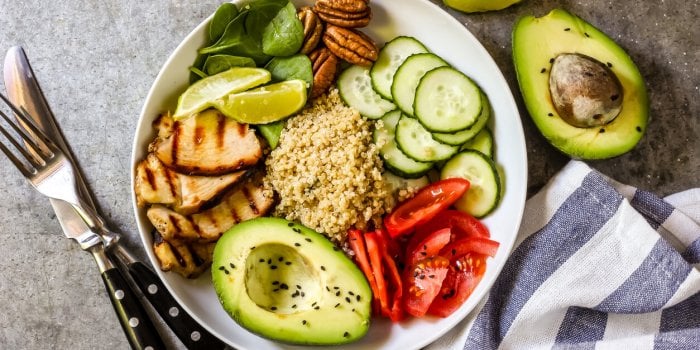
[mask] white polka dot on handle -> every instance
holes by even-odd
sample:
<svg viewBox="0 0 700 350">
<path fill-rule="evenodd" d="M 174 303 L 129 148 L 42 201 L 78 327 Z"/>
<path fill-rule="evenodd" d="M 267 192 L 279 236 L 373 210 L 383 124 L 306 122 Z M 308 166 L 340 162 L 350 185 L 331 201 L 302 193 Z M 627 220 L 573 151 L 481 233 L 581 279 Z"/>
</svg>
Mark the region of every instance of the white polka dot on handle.
<svg viewBox="0 0 700 350">
<path fill-rule="evenodd" d="M 137 327 L 139 324 L 139 320 L 135 317 L 133 317 L 129 319 L 129 325 L 133 328 Z"/>
<path fill-rule="evenodd" d="M 114 294 L 115 298 L 119 300 L 121 300 L 123 299 L 125 295 L 123 291 L 124 290 L 116 290 Z"/>
<path fill-rule="evenodd" d="M 153 350 L 155 349 L 151 346 L 148 346 L 143 349 L 145 350 Z"/>
<path fill-rule="evenodd" d="M 197 331 L 195 331 L 191 333 L 191 339 L 194 341 L 199 341 L 201 337 L 200 333 Z"/>
<path fill-rule="evenodd" d="M 150 294 L 156 294 L 158 291 L 158 287 L 154 284 L 152 284 L 148 286 L 148 289 L 147 289 Z"/>
<path fill-rule="evenodd" d="M 171 307 L 169 310 L 169 315 L 172 317 L 177 317 L 179 314 L 179 309 L 176 307 Z"/>
</svg>

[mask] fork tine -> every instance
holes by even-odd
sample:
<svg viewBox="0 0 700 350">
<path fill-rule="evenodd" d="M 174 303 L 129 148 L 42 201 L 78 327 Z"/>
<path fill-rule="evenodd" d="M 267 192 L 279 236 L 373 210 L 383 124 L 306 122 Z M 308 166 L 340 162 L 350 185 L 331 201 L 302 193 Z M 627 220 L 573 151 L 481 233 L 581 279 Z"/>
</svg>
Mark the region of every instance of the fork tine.
<svg viewBox="0 0 700 350">
<path fill-rule="evenodd" d="M 0 126 L 0 131 L 5 137 L 24 158 L 35 168 L 47 164 L 44 160 L 35 156 L 29 152 L 17 142 L 13 136 L 9 134 L 4 127 Z M 11 159 L 16 166 L 19 161 L 9 150 L 4 144 L 2 144 L 3 152 L 9 157 L 15 159 Z M 0 115 L 7 120 L 6 116 L 4 112 L 0 111 Z"/>
<path fill-rule="evenodd" d="M 32 134 L 31 134 L 24 128 L 19 127 L 4 113 L 0 110 L 0 116 L 20 135 L 23 140 L 31 150 L 41 157 L 39 163 L 44 162 L 45 159 L 53 157 L 53 156 L 56 151 L 56 147 L 45 134 L 36 127 L 27 115 L 27 111 L 22 108 L 21 110 L 8 100 L 9 99 L 0 93 L 0 97 L 5 103 L 14 113 L 17 118 L 23 125 L 27 127 Z M 39 144 L 40 141 L 42 145 Z"/>
<path fill-rule="evenodd" d="M 16 167 L 24 176 L 28 178 L 32 176 L 33 172 L 29 169 L 27 168 L 25 164 L 20 161 L 3 143 L 0 143 L 0 149 L 12 162 Z"/>
</svg>

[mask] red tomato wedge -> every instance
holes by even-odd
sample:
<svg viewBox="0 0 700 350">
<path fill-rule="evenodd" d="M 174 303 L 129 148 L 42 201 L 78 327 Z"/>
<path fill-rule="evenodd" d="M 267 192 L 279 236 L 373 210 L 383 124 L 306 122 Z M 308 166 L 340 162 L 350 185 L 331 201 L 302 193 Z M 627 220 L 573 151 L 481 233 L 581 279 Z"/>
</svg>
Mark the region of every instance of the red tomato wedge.
<svg viewBox="0 0 700 350">
<path fill-rule="evenodd" d="M 499 246 L 498 242 L 482 237 L 468 237 L 466 238 L 462 238 L 447 245 L 440 251 L 440 255 L 449 258 L 451 262 L 453 262 L 468 253 L 476 253 L 494 257 L 496 254 Z"/>
<path fill-rule="evenodd" d="M 485 257 L 478 254 L 468 254 L 458 259 L 450 268 L 444 281 L 439 295 L 434 300 L 430 306 L 428 312 L 431 315 L 442 317 L 446 317 L 450 315 L 460 307 L 469 297 L 480 281 L 485 271 L 486 266 Z"/>
<path fill-rule="evenodd" d="M 469 180 L 458 178 L 450 178 L 435 182 L 423 188 L 412 198 L 402 203 L 389 215 L 385 217 L 384 224 L 391 237 L 396 237 L 409 232 L 418 225 L 429 221 L 439 213 L 447 208 L 464 195 L 470 186 Z"/>
<path fill-rule="evenodd" d="M 450 242 L 451 236 L 451 232 L 450 228 L 445 228 L 436 231 L 426 237 L 419 242 L 415 243 L 407 258 L 407 265 L 410 266 L 415 265 L 420 260 L 432 257 L 436 255 Z"/>
<path fill-rule="evenodd" d="M 449 265 L 449 260 L 440 256 L 435 257 L 422 260 L 409 268 L 406 272 L 408 274 L 404 286 L 404 306 L 406 312 L 416 317 L 421 317 L 425 315 L 436 296 L 440 293 L 442 284 L 447 274 Z"/>
<path fill-rule="evenodd" d="M 405 318 L 405 315 L 401 303 L 403 291 L 401 276 L 396 265 L 395 261 L 390 253 L 386 238 L 378 230 L 376 237 L 381 238 L 382 252 L 382 258 L 388 272 L 390 285 L 394 291 L 389 314 L 389 318 L 394 322 L 398 322 Z"/>
<path fill-rule="evenodd" d="M 384 277 L 382 259 L 382 247 L 381 242 L 375 233 L 369 232 L 364 235 L 366 242 L 370 264 L 372 270 L 372 274 L 376 280 L 377 288 L 377 293 L 380 303 L 381 311 L 382 315 L 389 315 L 390 311 L 388 291 L 388 287 Z"/>
<path fill-rule="evenodd" d="M 379 292 L 376 280 L 372 271 L 372 268 L 368 259 L 368 255 L 363 235 L 361 231 L 356 229 L 350 229 L 348 236 L 348 241 L 352 250 L 355 254 L 355 261 L 359 266 L 369 283 L 373 294 L 373 298 L 376 303 L 374 304 L 379 304 Z"/>
<path fill-rule="evenodd" d="M 477 236 L 489 238 L 490 237 L 490 233 L 487 227 L 479 220 L 467 213 L 457 210 L 446 210 L 439 213 L 432 219 L 424 224 L 417 227 L 415 235 L 425 235 L 443 228 L 452 228 L 454 238 L 455 237 Z"/>
</svg>

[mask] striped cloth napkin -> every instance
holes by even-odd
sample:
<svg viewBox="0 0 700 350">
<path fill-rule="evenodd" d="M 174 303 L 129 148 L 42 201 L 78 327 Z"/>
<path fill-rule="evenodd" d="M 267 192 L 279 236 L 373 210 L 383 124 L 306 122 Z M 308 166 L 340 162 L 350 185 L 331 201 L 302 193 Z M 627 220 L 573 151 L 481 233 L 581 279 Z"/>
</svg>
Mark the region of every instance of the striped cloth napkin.
<svg viewBox="0 0 700 350">
<path fill-rule="evenodd" d="M 593 170 L 581 161 L 571 161 L 546 187 L 526 203 L 523 221 L 512 253 L 487 297 L 465 320 L 427 349 L 525 349 L 540 348 L 575 349 L 700 349 L 700 188 L 689 190 L 662 199 L 648 192 L 618 183 Z"/>
</svg>

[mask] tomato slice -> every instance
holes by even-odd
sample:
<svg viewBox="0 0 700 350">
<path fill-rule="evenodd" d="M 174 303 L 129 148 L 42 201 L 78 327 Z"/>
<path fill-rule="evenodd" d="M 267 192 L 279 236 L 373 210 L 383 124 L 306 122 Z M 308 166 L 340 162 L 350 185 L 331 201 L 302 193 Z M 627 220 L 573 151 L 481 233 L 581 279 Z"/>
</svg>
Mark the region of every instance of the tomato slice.
<svg viewBox="0 0 700 350">
<path fill-rule="evenodd" d="M 391 307 L 388 316 L 394 322 L 398 322 L 405 318 L 405 315 L 401 303 L 403 290 L 401 277 L 394 259 L 391 254 L 389 248 L 389 243 L 394 242 L 392 243 L 397 244 L 393 240 L 387 241 L 386 237 L 380 232 L 378 232 L 377 237 L 381 238 L 382 252 L 382 259 L 388 271 L 390 279 L 390 284 L 394 291 Z"/>
<path fill-rule="evenodd" d="M 453 229 L 453 239 L 459 237 L 477 236 L 489 238 L 490 237 L 490 233 L 487 227 L 479 220 L 467 213 L 457 210 L 446 210 L 439 213 L 432 219 L 426 223 L 417 227 L 415 235 L 426 235 L 437 230 L 449 227 Z"/>
<path fill-rule="evenodd" d="M 389 215 L 384 218 L 384 225 L 392 237 L 396 237 L 409 232 L 414 229 L 417 225 L 427 222 L 456 201 L 470 188 L 470 181 L 460 178 L 450 178 L 435 182 L 423 188 L 412 198 L 402 203 Z"/>
<path fill-rule="evenodd" d="M 409 254 L 407 264 L 409 266 L 415 265 L 420 260 L 432 257 L 436 255 L 450 242 L 451 236 L 451 228 L 443 228 L 432 233 L 420 241 L 414 244 L 412 249 Z"/>
<path fill-rule="evenodd" d="M 376 281 L 377 287 L 377 293 L 380 303 L 381 311 L 382 315 L 389 315 L 390 311 L 389 300 L 386 280 L 384 277 L 382 261 L 382 247 L 381 242 L 374 232 L 369 232 L 364 234 L 366 242 L 372 273 Z"/>
<path fill-rule="evenodd" d="M 373 294 L 373 304 L 379 303 L 379 294 L 378 286 L 368 259 L 368 254 L 362 232 L 356 229 L 349 230 L 348 241 L 352 250 L 355 254 L 355 260 L 364 274 L 368 281 Z M 373 305 L 376 311 L 378 305 Z"/>
<path fill-rule="evenodd" d="M 482 237 L 468 237 L 466 238 L 462 238 L 447 245 L 438 253 L 442 256 L 447 257 L 453 262 L 468 253 L 476 253 L 494 257 L 496 254 L 499 246 L 498 242 Z"/>
<path fill-rule="evenodd" d="M 408 275 L 405 281 L 404 288 L 404 303 L 405 311 L 410 314 L 417 317 L 421 317 L 425 315 L 436 296 L 440 293 L 443 282 L 448 272 L 449 260 L 440 256 L 421 260 L 406 271 Z"/>
<path fill-rule="evenodd" d="M 456 311 L 469 297 L 480 281 L 485 271 L 486 265 L 486 257 L 482 255 L 478 254 L 469 253 L 456 260 L 449 269 L 439 294 L 434 300 L 430 306 L 428 312 L 431 315 L 442 317 L 447 317 Z"/>
</svg>

